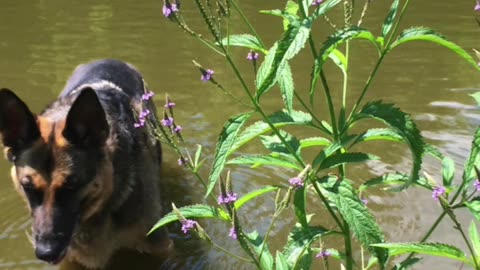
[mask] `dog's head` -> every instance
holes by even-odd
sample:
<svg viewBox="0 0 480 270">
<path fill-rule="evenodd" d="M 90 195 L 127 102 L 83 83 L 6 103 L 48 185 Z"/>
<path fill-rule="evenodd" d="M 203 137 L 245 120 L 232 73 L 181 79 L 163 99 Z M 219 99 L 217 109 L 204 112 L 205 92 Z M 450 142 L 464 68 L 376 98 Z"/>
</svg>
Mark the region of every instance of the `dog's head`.
<svg viewBox="0 0 480 270">
<path fill-rule="evenodd" d="M 36 255 L 39 259 L 52 263 L 58 263 L 65 256 L 78 223 L 90 221 L 101 212 L 112 192 L 113 171 L 106 148 L 106 142 L 109 136 L 109 127 L 105 113 L 95 92 L 91 89 L 84 89 L 71 105 L 59 105 L 58 112 L 55 112 L 55 107 L 51 107 L 55 113 L 43 116 L 37 116 L 32 113 L 23 101 L 8 89 L 1 89 L 0 94 L 0 133 L 7 159 L 13 163 L 12 178 L 19 193 L 26 198 L 33 220 L 33 237 Z"/>
</svg>

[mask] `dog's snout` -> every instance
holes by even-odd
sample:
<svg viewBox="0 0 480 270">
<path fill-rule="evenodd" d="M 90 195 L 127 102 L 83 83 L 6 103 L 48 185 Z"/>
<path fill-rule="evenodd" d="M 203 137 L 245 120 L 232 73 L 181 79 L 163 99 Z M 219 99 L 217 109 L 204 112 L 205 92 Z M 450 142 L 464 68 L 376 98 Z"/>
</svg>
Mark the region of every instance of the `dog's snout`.
<svg viewBox="0 0 480 270">
<path fill-rule="evenodd" d="M 65 255 L 66 251 L 66 246 L 64 242 L 59 240 L 51 239 L 40 238 L 36 240 L 35 249 L 35 254 L 38 259 L 45 261 L 52 264 L 57 264 L 62 260 Z"/>
</svg>

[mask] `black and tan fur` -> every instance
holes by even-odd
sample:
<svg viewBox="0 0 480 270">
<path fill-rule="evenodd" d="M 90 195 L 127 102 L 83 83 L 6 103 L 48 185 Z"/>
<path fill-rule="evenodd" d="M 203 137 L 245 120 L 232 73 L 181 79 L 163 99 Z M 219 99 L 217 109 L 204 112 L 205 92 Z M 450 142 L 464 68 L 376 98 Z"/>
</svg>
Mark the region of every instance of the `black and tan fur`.
<svg viewBox="0 0 480 270">
<path fill-rule="evenodd" d="M 16 189 L 27 201 L 33 220 L 33 240 L 36 256 L 40 259 L 54 264 L 66 259 L 77 262 L 89 268 L 103 267 L 118 248 L 130 248 L 149 253 L 165 252 L 172 244 L 163 230 L 146 238 L 146 234 L 162 213 L 158 184 L 161 158 L 160 144 L 149 137 L 144 128 L 134 128 L 134 110 L 138 113 L 145 104 L 141 97 L 146 88 L 139 72 L 129 64 L 114 60 L 101 60 L 79 66 L 68 81 L 59 98 L 38 115 L 33 114 L 22 100 L 8 89 L 0 89 L 0 132 L 7 159 L 13 163 L 11 174 Z"/>
</svg>

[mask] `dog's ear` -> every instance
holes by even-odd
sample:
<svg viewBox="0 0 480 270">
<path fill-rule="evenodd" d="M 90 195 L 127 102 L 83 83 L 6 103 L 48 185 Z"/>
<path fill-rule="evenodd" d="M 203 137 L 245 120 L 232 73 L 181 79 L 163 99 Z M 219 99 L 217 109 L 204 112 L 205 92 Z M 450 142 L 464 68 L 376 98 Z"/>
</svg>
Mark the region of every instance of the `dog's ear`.
<svg viewBox="0 0 480 270">
<path fill-rule="evenodd" d="M 109 127 L 105 113 L 97 96 L 94 90 L 90 88 L 85 88 L 78 96 L 71 107 L 67 115 L 65 127 L 63 131 L 63 136 L 71 143 L 78 146 L 90 148 L 91 147 L 99 147 L 104 145 L 109 133 Z"/>
<path fill-rule="evenodd" d="M 40 137 L 40 132 L 36 123 L 35 117 L 24 102 L 19 98 L 9 89 L 0 89 L 0 132 L 3 145 L 11 148 L 14 152 L 23 149 Z"/>
</svg>

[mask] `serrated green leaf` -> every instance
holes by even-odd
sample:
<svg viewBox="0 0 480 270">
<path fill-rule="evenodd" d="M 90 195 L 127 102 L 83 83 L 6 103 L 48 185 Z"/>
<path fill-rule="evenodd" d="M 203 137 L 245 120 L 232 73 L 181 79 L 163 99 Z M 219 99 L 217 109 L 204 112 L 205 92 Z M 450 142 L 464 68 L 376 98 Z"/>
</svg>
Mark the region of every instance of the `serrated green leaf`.
<svg viewBox="0 0 480 270">
<path fill-rule="evenodd" d="M 314 11 L 310 17 L 313 20 L 317 19 L 319 17 L 324 15 L 334 7 L 342 1 L 340 0 L 330 0 L 323 3 L 316 9 Z M 307 10 L 309 9 L 307 8 L 306 8 Z"/>
<path fill-rule="evenodd" d="M 347 152 L 343 153 L 335 153 L 325 158 L 321 164 L 320 165 L 320 169 L 326 169 L 333 168 L 342 164 L 348 163 L 352 163 L 363 162 L 371 160 L 377 160 L 380 158 L 378 157 L 370 154 L 354 152 Z"/>
<path fill-rule="evenodd" d="M 361 134 L 356 138 L 352 144 L 352 146 L 358 143 L 363 142 L 377 140 L 384 140 L 398 142 L 403 142 L 403 140 L 402 136 L 397 133 L 393 130 L 389 128 L 372 128 Z"/>
<path fill-rule="evenodd" d="M 202 145 L 199 144 L 198 143 L 197 148 L 195 155 L 194 162 L 195 169 L 197 169 L 199 167 L 200 163 L 200 159 L 202 151 Z"/>
<path fill-rule="evenodd" d="M 244 205 L 250 201 L 258 197 L 270 192 L 275 191 L 279 189 L 279 187 L 275 186 L 265 186 L 257 190 L 252 191 L 244 195 L 237 200 L 234 204 L 235 209 L 239 209 Z"/>
<path fill-rule="evenodd" d="M 413 252 L 416 253 L 429 255 L 449 258 L 466 263 L 468 263 L 468 260 L 463 251 L 462 251 L 456 247 L 450 245 L 439 243 L 381 243 L 379 244 L 372 244 L 371 246 L 388 249 L 394 250 L 396 254 L 400 255 Z"/>
<path fill-rule="evenodd" d="M 281 252 L 277 251 L 276 255 L 275 264 L 275 270 L 289 270 L 292 268 L 289 268 L 288 264 L 285 257 L 284 256 Z"/>
<path fill-rule="evenodd" d="M 480 221 L 480 201 L 478 200 L 474 200 L 470 202 L 465 202 L 465 204 L 469 210 L 472 215 L 474 216 L 477 221 Z"/>
<path fill-rule="evenodd" d="M 228 220 L 222 212 L 223 210 L 212 207 L 207 205 L 198 204 L 196 205 L 192 205 L 178 208 L 179 212 L 186 218 L 214 218 L 227 221 Z M 179 220 L 178 215 L 173 211 L 172 211 L 161 218 L 152 228 L 148 234 L 169 223 Z"/>
<path fill-rule="evenodd" d="M 348 179 L 342 179 L 339 181 L 334 181 L 329 188 L 325 189 L 328 191 L 327 196 L 337 208 L 343 218 L 359 241 L 363 246 L 368 248 L 370 252 L 376 256 L 383 267 L 386 263 L 389 255 L 387 251 L 376 247 L 372 249 L 371 244 L 384 242 L 384 236 L 377 223 L 374 216 L 370 213 L 368 209 L 360 199 L 351 186 Z"/>
<path fill-rule="evenodd" d="M 270 121 L 276 128 L 280 128 L 284 126 L 291 125 L 303 125 L 313 127 L 311 115 L 300 111 L 293 111 L 291 114 L 286 111 L 281 111 L 273 114 L 268 117 Z M 258 121 L 248 127 L 240 134 L 228 153 L 229 155 L 237 150 L 242 146 L 253 139 L 263 134 L 271 131 L 271 127 L 267 123 L 263 121 Z"/>
<path fill-rule="evenodd" d="M 308 227 L 307 215 L 306 210 L 306 190 L 304 187 L 300 187 L 295 190 L 294 197 L 294 211 L 297 218 L 297 219 L 302 227 Z"/>
<path fill-rule="evenodd" d="M 347 74 L 348 66 L 348 62 L 345 56 L 342 52 L 337 49 L 333 50 L 328 56 L 335 64 L 336 66 L 340 68 L 344 76 Z"/>
<path fill-rule="evenodd" d="M 479 238 L 477 227 L 474 221 L 472 219 L 472 221 L 469 228 L 469 234 L 470 240 L 472 244 L 475 254 L 475 255 L 478 259 L 480 256 L 480 236 Z"/>
<path fill-rule="evenodd" d="M 455 169 L 455 165 L 454 161 L 450 158 L 449 157 L 445 157 L 442 162 L 442 171 L 443 185 L 446 187 L 450 187 L 454 177 Z"/>
<path fill-rule="evenodd" d="M 294 86 L 293 77 L 290 66 L 288 63 L 286 63 L 281 75 L 278 78 L 278 83 L 283 101 L 286 109 L 291 114 L 293 110 L 293 104 Z"/>
<path fill-rule="evenodd" d="M 382 26 L 382 37 L 385 38 L 388 34 L 392 27 L 398 10 L 399 4 L 399 0 L 394 0 L 392 3 L 390 10 L 387 16 L 384 21 L 383 25 Z"/>
<path fill-rule="evenodd" d="M 422 159 L 424 152 L 424 148 L 425 144 L 419 131 L 410 115 L 393 106 L 393 104 L 385 104 L 380 101 L 368 102 L 360 111 L 360 112 L 353 117 L 352 123 L 361 119 L 372 118 L 381 121 L 386 124 L 398 134 L 401 135 L 409 147 L 412 153 L 413 164 L 411 174 L 411 179 L 406 183 L 405 187 L 406 187 L 419 179 L 419 172 L 421 168 Z"/>
<path fill-rule="evenodd" d="M 285 13 L 296 16 L 298 12 L 299 8 L 298 4 L 296 2 L 289 0 L 288 0 L 285 9 Z M 283 22 L 284 30 L 285 31 L 288 29 L 290 22 L 288 19 L 284 18 Z"/>
<path fill-rule="evenodd" d="M 375 187 L 379 185 L 394 186 L 404 185 L 410 178 L 411 177 L 405 174 L 395 173 L 390 173 L 377 177 L 373 178 L 369 180 L 364 183 L 358 188 L 359 192 L 362 192 L 368 188 L 373 187 Z M 424 177 L 420 177 L 418 181 L 415 184 L 423 187 L 431 190 L 431 186 Z"/>
<path fill-rule="evenodd" d="M 339 143 L 333 143 L 328 146 L 321 151 L 319 153 L 314 159 L 312 166 L 314 169 L 315 170 L 322 164 L 325 159 L 334 153 L 342 147 L 343 146 Z"/>
<path fill-rule="evenodd" d="M 231 117 L 224 126 L 217 140 L 217 144 L 215 152 L 214 160 L 212 166 L 209 176 L 209 181 L 207 191 L 205 196 L 208 196 L 215 186 L 216 183 L 220 176 L 220 175 L 224 168 L 225 164 L 227 158 L 231 152 L 232 145 L 234 145 L 241 128 L 251 115 L 250 113 L 246 113 L 238 115 Z"/>
<path fill-rule="evenodd" d="M 292 135 L 280 129 L 279 134 L 287 144 L 286 146 L 282 141 L 276 134 L 269 136 L 264 135 L 260 135 L 261 142 L 267 149 L 273 152 L 283 153 L 287 154 L 291 154 L 288 147 L 296 153 L 299 153 L 300 143 L 298 139 Z"/>
<path fill-rule="evenodd" d="M 466 182 L 466 186 L 467 185 L 471 184 L 472 181 L 477 178 L 476 175 L 474 168 L 479 166 L 480 164 L 480 127 L 477 127 L 472 141 L 470 153 L 469 157 L 465 163 L 465 166 L 463 178 Z"/>
<path fill-rule="evenodd" d="M 444 36 L 438 33 L 431 29 L 424 27 L 414 27 L 405 30 L 401 33 L 395 42 L 393 42 L 389 49 L 390 50 L 404 43 L 412 41 L 426 41 L 435 43 L 449 49 L 465 60 L 478 70 L 480 70 L 474 58 L 458 45 L 452 42 L 447 40 Z"/>
<path fill-rule="evenodd" d="M 318 57 L 314 62 L 314 69 L 312 73 L 313 75 L 311 79 L 310 86 L 310 102 L 313 103 L 313 98 L 316 86 L 317 81 L 324 64 L 331 54 L 335 51 L 338 46 L 349 40 L 358 39 L 364 39 L 369 41 L 374 44 L 378 51 L 380 51 L 380 48 L 373 34 L 369 31 L 365 29 L 361 28 L 357 26 L 354 26 L 344 29 L 338 31 L 328 38 L 323 44 Z"/>
<path fill-rule="evenodd" d="M 234 34 L 236 35 L 231 35 L 228 37 L 222 39 L 222 45 L 227 46 L 233 46 L 249 48 L 249 49 L 265 53 L 269 52 L 262 46 L 260 41 L 255 36 L 248 34 Z"/>
<path fill-rule="evenodd" d="M 297 223 L 290 233 L 288 237 L 287 243 L 283 252 L 282 252 L 288 264 L 291 269 L 310 269 L 312 261 L 312 253 L 310 249 L 311 244 L 318 239 L 323 236 L 330 232 L 324 228 L 319 226 L 315 226 L 303 227 Z"/>
<path fill-rule="evenodd" d="M 253 167 L 266 166 L 274 166 L 299 170 L 300 172 L 303 168 L 296 163 L 295 163 L 290 160 L 286 160 L 281 156 L 265 155 L 254 155 L 250 156 L 242 156 L 231 159 L 225 164 L 245 165 L 249 165 Z"/>
<path fill-rule="evenodd" d="M 331 141 L 326 138 L 322 137 L 312 137 L 308 138 L 302 139 L 300 141 L 300 147 L 301 149 L 310 147 L 319 146 L 326 146 L 331 144 Z"/>
<path fill-rule="evenodd" d="M 263 243 L 263 240 L 256 231 L 253 232 L 246 235 L 248 240 L 251 244 L 257 256 L 260 256 L 260 252 L 262 252 L 262 254 L 260 260 L 260 265 L 263 267 L 260 269 L 273 269 L 274 261 L 273 257 L 268 247 L 264 241 Z M 262 245 L 266 245 L 264 248 Z"/>
</svg>

